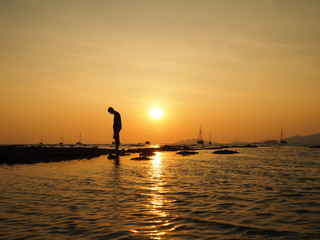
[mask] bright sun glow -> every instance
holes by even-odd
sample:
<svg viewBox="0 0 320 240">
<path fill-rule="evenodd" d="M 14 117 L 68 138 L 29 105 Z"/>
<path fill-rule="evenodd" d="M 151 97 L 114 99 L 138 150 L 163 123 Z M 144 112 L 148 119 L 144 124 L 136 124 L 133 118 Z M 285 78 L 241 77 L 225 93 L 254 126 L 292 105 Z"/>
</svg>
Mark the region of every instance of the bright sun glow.
<svg viewBox="0 0 320 240">
<path fill-rule="evenodd" d="M 151 110 L 150 115 L 153 119 L 157 119 L 161 118 L 163 114 L 162 110 L 158 108 L 155 108 Z"/>
</svg>

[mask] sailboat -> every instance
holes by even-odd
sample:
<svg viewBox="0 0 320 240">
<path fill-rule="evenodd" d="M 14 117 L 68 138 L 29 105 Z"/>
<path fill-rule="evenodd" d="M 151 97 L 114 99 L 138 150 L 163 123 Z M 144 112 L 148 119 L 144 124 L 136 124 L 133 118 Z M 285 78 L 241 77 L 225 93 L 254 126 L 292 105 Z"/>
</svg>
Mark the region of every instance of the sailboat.
<svg viewBox="0 0 320 240">
<path fill-rule="evenodd" d="M 64 145 L 63 140 L 63 135 L 61 133 L 61 142 L 60 140 L 59 145 Z"/>
<path fill-rule="evenodd" d="M 281 131 L 280 138 L 278 142 L 278 145 L 283 145 L 287 144 L 287 142 L 283 140 L 283 127 L 281 127 Z"/>
<path fill-rule="evenodd" d="M 211 139 L 211 132 L 210 130 L 209 141 L 210 146 L 212 144 Z"/>
<path fill-rule="evenodd" d="M 200 124 L 199 135 L 199 137 L 197 141 L 198 144 L 204 144 L 204 142 L 202 138 L 202 129 Z"/>
<path fill-rule="evenodd" d="M 75 143 L 78 145 L 82 145 L 82 142 L 81 133 L 80 131 L 79 141 Z"/>
<path fill-rule="evenodd" d="M 40 139 L 39 145 L 43 145 L 42 135 L 41 137 L 41 141 Z"/>
</svg>

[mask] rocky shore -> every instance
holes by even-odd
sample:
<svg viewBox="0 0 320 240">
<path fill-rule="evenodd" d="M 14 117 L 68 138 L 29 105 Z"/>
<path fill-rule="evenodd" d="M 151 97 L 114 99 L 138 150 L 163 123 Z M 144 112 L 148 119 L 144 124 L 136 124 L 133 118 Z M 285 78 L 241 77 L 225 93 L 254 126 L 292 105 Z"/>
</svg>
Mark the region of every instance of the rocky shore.
<svg viewBox="0 0 320 240">
<path fill-rule="evenodd" d="M 102 155 L 115 154 L 114 150 L 110 149 L 105 149 L 94 147 L 76 147 L 78 146 L 70 147 L 44 146 L 32 146 L 14 145 L 9 146 L 0 146 L 0 164 L 33 164 L 43 162 L 56 162 L 68 160 L 72 160 L 89 159 L 101 156 Z M 170 146 L 163 146 L 159 148 L 141 148 L 125 150 L 120 150 L 120 156 L 128 155 L 134 153 L 138 153 L 141 155 L 151 156 L 153 152 L 166 151 L 179 151 L 183 149 L 182 147 Z"/>
<path fill-rule="evenodd" d="M 67 160 L 82 159 L 88 159 L 100 156 L 101 155 L 111 153 L 111 150 L 95 148 L 78 147 L 66 148 L 55 147 L 19 146 L 0 146 L 0 164 L 32 164 L 42 162 L 55 162 Z"/>
</svg>

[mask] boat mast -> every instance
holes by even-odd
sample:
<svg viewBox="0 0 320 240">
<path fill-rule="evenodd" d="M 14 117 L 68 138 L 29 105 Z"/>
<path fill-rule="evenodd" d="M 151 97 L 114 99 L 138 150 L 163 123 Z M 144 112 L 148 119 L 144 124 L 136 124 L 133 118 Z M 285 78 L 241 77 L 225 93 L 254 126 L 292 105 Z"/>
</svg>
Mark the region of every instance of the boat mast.
<svg viewBox="0 0 320 240">
<path fill-rule="evenodd" d="M 79 142 L 75 143 L 81 145 L 82 145 L 82 142 L 81 131 L 79 137 Z"/>
<path fill-rule="evenodd" d="M 281 125 L 281 132 L 280 136 L 279 145 L 283 142 L 283 128 Z"/>
<path fill-rule="evenodd" d="M 63 135 L 61 133 L 61 142 L 60 140 L 59 145 L 63 145 Z"/>
<path fill-rule="evenodd" d="M 199 139 L 197 141 L 198 144 L 204 144 L 204 142 L 202 138 L 202 127 L 200 124 L 199 135 Z"/>
</svg>

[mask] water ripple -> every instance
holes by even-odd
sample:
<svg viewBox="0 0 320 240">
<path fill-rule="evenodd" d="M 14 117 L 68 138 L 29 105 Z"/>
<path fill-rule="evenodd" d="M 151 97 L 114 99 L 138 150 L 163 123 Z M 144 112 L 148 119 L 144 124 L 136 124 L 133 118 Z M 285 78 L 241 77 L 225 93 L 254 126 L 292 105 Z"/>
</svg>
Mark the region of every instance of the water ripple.
<svg viewBox="0 0 320 240">
<path fill-rule="evenodd" d="M 202 151 L 197 155 L 185 157 L 176 156 L 172 153 L 157 153 L 153 160 L 144 162 L 130 161 L 130 157 L 122 157 L 118 166 L 104 156 L 90 160 L 62 162 L 56 163 L 13 166 L 0 166 L 0 188 L 1 193 L 0 204 L 1 211 L 0 220 L 0 239 L 217 239 L 320 239 L 319 221 L 320 207 L 320 152 L 302 148 L 274 148 L 242 149 L 237 156 L 222 156 L 214 155 L 209 151 Z"/>
</svg>

